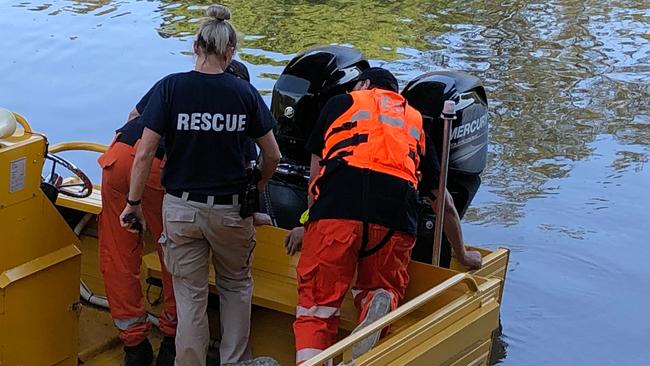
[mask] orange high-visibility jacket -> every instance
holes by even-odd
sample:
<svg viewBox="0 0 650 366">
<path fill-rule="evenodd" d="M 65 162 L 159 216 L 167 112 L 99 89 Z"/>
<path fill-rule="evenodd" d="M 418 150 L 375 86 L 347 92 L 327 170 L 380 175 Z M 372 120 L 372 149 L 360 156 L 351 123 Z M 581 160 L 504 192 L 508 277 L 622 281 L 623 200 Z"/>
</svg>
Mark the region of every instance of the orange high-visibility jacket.
<svg viewBox="0 0 650 366">
<path fill-rule="evenodd" d="M 323 161 L 319 177 L 327 172 L 327 162 L 337 158 L 342 159 L 347 165 L 391 175 L 408 181 L 417 186 L 418 179 L 416 173 L 419 162 L 419 153 L 425 149 L 425 138 L 422 126 L 422 116 L 418 111 L 408 105 L 405 99 L 400 95 L 391 91 L 376 88 L 371 90 L 355 91 L 350 93 L 353 99 L 353 105 L 331 124 L 325 135 L 325 145 L 322 153 Z M 318 187 L 314 186 L 310 191 L 317 197 Z M 318 176 L 312 184 L 317 184 Z"/>
</svg>

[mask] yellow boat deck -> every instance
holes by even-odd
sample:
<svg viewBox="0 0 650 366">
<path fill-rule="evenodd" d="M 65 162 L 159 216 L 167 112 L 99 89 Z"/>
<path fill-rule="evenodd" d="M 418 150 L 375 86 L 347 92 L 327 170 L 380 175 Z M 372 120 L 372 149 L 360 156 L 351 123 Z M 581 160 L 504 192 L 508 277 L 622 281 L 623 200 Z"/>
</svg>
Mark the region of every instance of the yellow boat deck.
<svg viewBox="0 0 650 366">
<path fill-rule="evenodd" d="M 79 329 L 80 334 L 79 351 L 79 360 L 86 366 L 113 366 L 122 364 L 123 354 L 123 346 L 119 340 L 108 311 L 90 306 L 86 306 L 81 310 Z M 294 361 L 293 355 L 294 349 L 291 327 L 294 317 L 259 307 L 254 307 L 252 314 L 252 343 L 251 347 L 255 355 L 264 355 L 274 357 L 281 365 L 291 365 Z M 156 354 L 162 336 L 154 326 L 149 338 Z M 217 358 L 215 350 L 210 351 Z"/>
</svg>

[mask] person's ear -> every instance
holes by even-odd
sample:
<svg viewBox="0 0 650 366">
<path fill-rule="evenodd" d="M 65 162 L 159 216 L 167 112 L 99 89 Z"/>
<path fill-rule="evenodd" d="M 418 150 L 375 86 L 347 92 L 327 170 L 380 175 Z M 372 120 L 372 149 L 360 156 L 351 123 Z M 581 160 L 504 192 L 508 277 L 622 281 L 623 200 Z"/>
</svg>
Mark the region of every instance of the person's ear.
<svg viewBox="0 0 650 366">
<path fill-rule="evenodd" d="M 225 62 L 225 68 L 227 68 L 231 63 L 234 56 L 234 52 L 235 48 L 231 46 L 229 46 L 226 51 L 226 52 L 224 56 Z"/>
<path fill-rule="evenodd" d="M 194 54 L 198 56 L 199 54 L 200 48 L 197 41 L 195 40 L 193 43 L 193 50 Z"/>
<path fill-rule="evenodd" d="M 370 83 L 371 85 L 370 79 L 367 79 L 363 81 L 363 83 L 362 90 L 366 90 L 370 89 Z"/>
</svg>

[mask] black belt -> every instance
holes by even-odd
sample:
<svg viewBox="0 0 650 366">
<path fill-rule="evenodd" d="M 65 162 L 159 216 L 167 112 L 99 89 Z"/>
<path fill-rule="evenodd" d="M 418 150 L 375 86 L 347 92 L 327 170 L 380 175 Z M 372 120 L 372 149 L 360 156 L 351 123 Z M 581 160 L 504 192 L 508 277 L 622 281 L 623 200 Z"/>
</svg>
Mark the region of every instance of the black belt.
<svg viewBox="0 0 650 366">
<path fill-rule="evenodd" d="M 124 133 L 122 133 L 117 137 L 116 142 L 120 142 L 126 144 L 130 146 L 135 146 L 136 142 L 140 139 L 139 138 L 135 139 L 130 138 Z M 159 145 L 156 151 L 155 156 L 157 158 L 162 160 L 164 158 L 165 154 L 165 150 Z"/>
<path fill-rule="evenodd" d="M 180 191 L 171 191 L 167 190 L 166 193 L 179 198 L 189 201 L 203 203 L 207 204 L 212 196 L 213 198 L 213 204 L 232 205 L 237 204 L 238 196 L 237 194 L 233 195 L 208 195 L 204 194 L 187 192 L 186 198 L 183 197 L 186 192 Z"/>
</svg>

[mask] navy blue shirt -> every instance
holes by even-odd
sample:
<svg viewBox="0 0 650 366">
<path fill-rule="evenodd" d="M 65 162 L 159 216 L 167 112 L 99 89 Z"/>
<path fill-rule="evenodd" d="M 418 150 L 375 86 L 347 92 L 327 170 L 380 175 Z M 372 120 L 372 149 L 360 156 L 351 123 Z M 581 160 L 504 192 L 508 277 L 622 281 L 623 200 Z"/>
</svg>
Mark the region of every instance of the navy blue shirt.
<svg viewBox="0 0 650 366">
<path fill-rule="evenodd" d="M 127 123 L 115 131 L 121 134 L 119 140 L 133 146 L 141 138 L 145 125 L 139 117 L 136 117 L 126 122 Z M 259 156 L 255 142 L 249 138 L 247 143 L 248 145 L 245 152 L 245 158 L 247 163 L 254 160 L 257 161 Z M 157 82 L 153 87 L 149 89 L 147 93 L 140 99 L 135 108 L 138 114 L 142 114 L 148 102 L 151 95 L 158 84 Z M 248 72 L 245 67 L 237 73 L 236 70 L 229 67 L 225 72 L 232 74 L 249 82 Z M 156 152 L 156 158 L 163 158 L 165 154 L 164 143 L 164 139 L 161 139 Z M 231 66 L 235 64 L 232 62 Z"/>
<path fill-rule="evenodd" d="M 185 191 L 213 195 L 223 195 L 239 193 L 246 185 L 245 168 L 250 150 L 250 141 L 263 136 L 275 127 L 276 122 L 259 93 L 251 84 L 227 73 L 210 74 L 192 71 L 183 73 L 171 74 L 159 81 L 152 90 L 141 117 L 145 126 L 164 137 L 167 159 L 164 170 L 162 184 L 169 191 Z"/>
<path fill-rule="evenodd" d="M 140 117 L 135 117 L 115 131 L 120 134 L 118 141 L 126 143 L 132 146 L 141 138 L 145 126 Z M 140 114 L 142 114 L 157 83 L 140 99 L 136 106 L 136 111 Z M 161 139 L 156 153 L 156 157 L 161 158 L 165 156 L 164 141 Z"/>
</svg>

